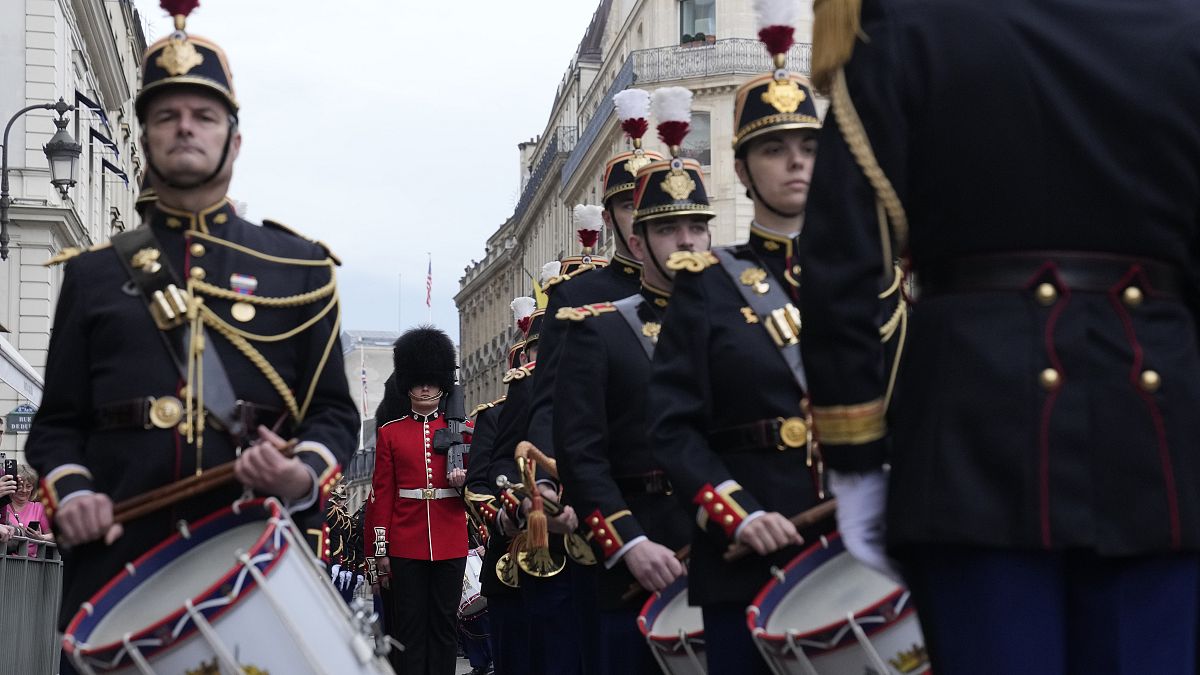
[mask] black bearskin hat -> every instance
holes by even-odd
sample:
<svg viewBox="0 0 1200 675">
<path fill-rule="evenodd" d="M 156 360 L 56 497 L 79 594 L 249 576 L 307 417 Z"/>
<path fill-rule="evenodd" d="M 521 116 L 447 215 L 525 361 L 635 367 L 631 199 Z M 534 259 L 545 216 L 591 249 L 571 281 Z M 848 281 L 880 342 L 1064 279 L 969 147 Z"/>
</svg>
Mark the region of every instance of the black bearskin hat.
<svg viewBox="0 0 1200 675">
<path fill-rule="evenodd" d="M 375 414 L 376 428 L 388 422 L 395 420 L 408 413 L 411 408 L 411 403 L 406 394 L 398 391 L 395 381 L 395 373 L 391 373 L 384 384 L 384 396 L 376 410 Z"/>
<path fill-rule="evenodd" d="M 422 326 L 406 331 L 394 344 L 393 359 L 396 390 L 407 399 L 407 393 L 414 386 L 425 384 L 436 384 L 445 395 L 450 393 L 455 386 L 456 352 L 454 344 L 446 333 L 431 326 Z"/>
</svg>

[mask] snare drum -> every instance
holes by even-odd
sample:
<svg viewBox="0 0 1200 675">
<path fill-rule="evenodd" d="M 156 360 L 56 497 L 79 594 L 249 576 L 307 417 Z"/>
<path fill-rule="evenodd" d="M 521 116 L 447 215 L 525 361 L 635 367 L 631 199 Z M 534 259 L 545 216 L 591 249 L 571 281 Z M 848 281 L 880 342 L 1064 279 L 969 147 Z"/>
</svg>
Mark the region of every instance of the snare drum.
<svg viewBox="0 0 1200 675">
<path fill-rule="evenodd" d="M 462 618 L 474 615 L 487 608 L 487 599 L 481 595 L 481 584 L 480 577 L 483 567 L 483 562 L 478 549 L 470 549 L 467 554 L 462 591 L 458 611 L 458 618 Z"/>
<path fill-rule="evenodd" d="M 307 548 L 278 500 L 259 500 L 239 503 L 196 522 L 144 554 L 95 594 L 72 619 L 63 638 L 64 649 L 81 673 L 177 674 L 184 673 L 293 673 L 303 675 L 321 673 L 383 674 L 393 672 L 378 653 L 369 634 L 369 618 L 352 614 Z"/>
<path fill-rule="evenodd" d="M 813 675 L 861 675 L 865 672 L 908 675 L 929 673 L 929 663 L 920 626 L 907 589 L 858 562 L 846 551 L 840 538 L 835 532 L 790 562 L 780 575 L 765 586 L 747 610 L 748 625 L 758 648 L 775 673 Z"/>
<path fill-rule="evenodd" d="M 663 672 L 669 675 L 705 675 L 707 671 L 702 613 L 700 608 L 689 606 L 687 599 L 687 576 L 683 574 L 662 591 L 654 594 L 646 601 L 638 617 L 638 626 Z"/>
</svg>

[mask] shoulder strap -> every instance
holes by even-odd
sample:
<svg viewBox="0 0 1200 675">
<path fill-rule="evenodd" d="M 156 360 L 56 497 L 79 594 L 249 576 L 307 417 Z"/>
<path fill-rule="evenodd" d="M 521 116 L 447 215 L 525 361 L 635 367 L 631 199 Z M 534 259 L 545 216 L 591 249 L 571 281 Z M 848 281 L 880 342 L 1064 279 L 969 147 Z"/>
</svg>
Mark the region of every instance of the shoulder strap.
<svg viewBox="0 0 1200 675">
<path fill-rule="evenodd" d="M 179 288 L 178 278 L 150 227 L 143 226 L 113 236 L 111 240 L 114 249 L 132 284 L 140 291 L 148 310 L 158 327 L 165 346 L 181 377 L 186 381 L 187 374 L 185 355 L 190 352 L 191 331 L 184 329 L 188 301 L 187 294 Z M 219 355 L 213 347 L 202 351 L 202 376 L 204 384 L 204 400 L 208 415 L 219 428 L 239 439 L 247 432 L 237 412 L 237 397 Z M 202 338 L 207 345 L 214 344 L 205 329 Z"/>
<path fill-rule="evenodd" d="M 638 308 L 644 300 L 640 294 L 636 294 L 612 303 L 638 340 L 646 354 L 647 358 L 652 359 L 656 344 L 649 335 L 643 330 L 644 324 L 638 313 Z"/>
<path fill-rule="evenodd" d="M 769 334 L 796 381 L 804 392 L 808 391 L 806 375 L 803 366 L 800 349 L 800 317 L 798 309 L 792 304 L 779 283 L 750 282 L 752 268 L 758 268 L 758 260 L 739 257 L 727 246 L 712 249 L 731 282 L 757 316 L 760 323 Z"/>
</svg>

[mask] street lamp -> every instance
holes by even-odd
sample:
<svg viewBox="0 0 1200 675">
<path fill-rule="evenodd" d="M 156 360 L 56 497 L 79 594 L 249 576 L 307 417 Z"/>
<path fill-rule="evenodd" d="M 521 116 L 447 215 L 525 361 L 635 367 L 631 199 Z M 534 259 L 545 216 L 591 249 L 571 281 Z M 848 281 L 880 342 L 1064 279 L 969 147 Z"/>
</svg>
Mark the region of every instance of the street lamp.
<svg viewBox="0 0 1200 675">
<path fill-rule="evenodd" d="M 8 232 L 9 220 L 8 211 L 11 201 L 9 190 L 8 163 L 9 132 L 17 119 L 28 112 L 41 109 L 56 111 L 60 118 L 54 121 L 58 131 L 43 148 L 50 164 L 51 182 L 59 191 L 62 196 L 66 199 L 68 189 L 75 185 L 79 158 L 82 148 L 66 130 L 67 121 L 64 116 L 66 112 L 75 110 L 75 105 L 66 104 L 61 97 L 58 102 L 32 105 L 19 111 L 10 118 L 4 130 L 2 152 L 0 160 L 0 260 L 7 260 L 9 236 Z"/>
</svg>

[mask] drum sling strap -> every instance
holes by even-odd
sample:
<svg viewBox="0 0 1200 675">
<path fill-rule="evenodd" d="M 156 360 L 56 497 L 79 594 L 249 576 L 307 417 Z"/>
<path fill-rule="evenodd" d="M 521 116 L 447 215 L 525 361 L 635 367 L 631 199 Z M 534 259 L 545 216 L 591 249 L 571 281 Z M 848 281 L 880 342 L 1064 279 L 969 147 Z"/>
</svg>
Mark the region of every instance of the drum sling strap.
<svg viewBox="0 0 1200 675">
<path fill-rule="evenodd" d="M 752 274 L 754 270 L 765 271 L 765 267 L 752 257 L 739 257 L 728 247 L 718 247 L 711 249 L 732 283 L 757 317 L 758 321 L 769 334 L 803 393 L 808 391 L 807 380 L 801 357 L 800 344 L 801 319 L 798 309 L 792 303 L 781 285 L 768 274 L 765 279 L 754 280 L 758 275 Z"/>
<path fill-rule="evenodd" d="M 648 358 L 652 360 L 655 348 L 655 342 L 646 333 L 643 329 L 645 323 L 639 315 L 638 310 L 645 300 L 639 293 L 635 295 L 613 302 L 621 317 L 625 320 L 642 347 Z"/>
<path fill-rule="evenodd" d="M 143 226 L 112 236 L 111 243 L 133 286 L 139 291 L 181 378 L 187 380 L 186 360 L 181 356 L 190 353 L 191 331 L 187 329 L 187 297 L 160 243 L 149 226 Z M 247 430 L 237 410 L 238 400 L 223 364 L 214 348 L 202 350 L 202 374 L 204 386 L 204 404 L 208 418 L 216 427 L 229 433 L 236 440 L 243 438 Z M 205 328 L 201 336 L 207 345 L 214 344 Z"/>
</svg>

